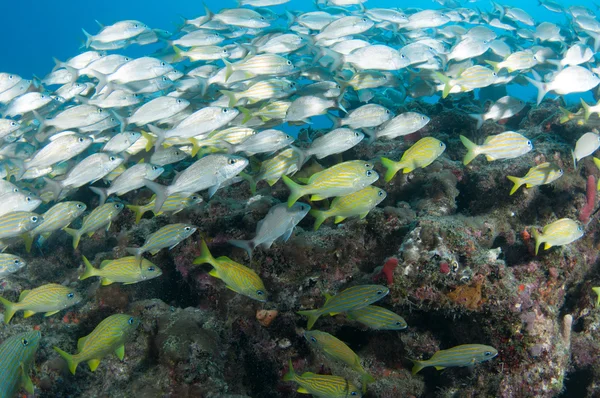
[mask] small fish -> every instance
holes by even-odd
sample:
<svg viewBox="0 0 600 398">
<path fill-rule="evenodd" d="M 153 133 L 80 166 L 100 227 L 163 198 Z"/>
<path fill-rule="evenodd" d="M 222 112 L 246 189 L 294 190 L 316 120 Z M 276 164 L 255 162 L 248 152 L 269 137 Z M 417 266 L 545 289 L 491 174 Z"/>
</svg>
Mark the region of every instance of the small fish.
<svg viewBox="0 0 600 398">
<path fill-rule="evenodd" d="M 494 347 L 477 344 L 464 344 L 445 350 L 439 350 L 428 360 L 411 360 L 415 363 L 411 373 L 414 375 L 424 368 L 432 366 L 439 370 L 445 369 L 447 367 L 457 367 L 472 366 L 492 359 L 497 356 L 498 352 Z"/>
<path fill-rule="evenodd" d="M 477 130 L 481 127 L 485 121 L 490 120 L 497 121 L 509 118 L 520 112 L 526 105 L 524 101 L 510 96 L 504 96 L 496 101 L 494 104 L 489 107 L 488 111 L 482 114 L 468 114 L 472 117 L 477 120 Z"/>
<path fill-rule="evenodd" d="M 382 165 L 387 169 L 385 177 L 386 182 L 390 181 L 400 169 L 403 169 L 403 173 L 409 173 L 418 168 L 422 168 L 426 167 L 435 161 L 446 149 L 446 145 L 442 142 L 432 137 L 426 137 L 421 139 L 414 144 L 407 150 L 403 154 L 402 158 L 397 162 L 384 157 L 381 158 Z"/>
<path fill-rule="evenodd" d="M 572 152 L 573 159 L 575 169 L 577 166 L 577 162 L 586 157 L 594 153 L 600 146 L 600 134 L 596 131 L 594 132 L 588 132 L 584 134 L 578 139 L 576 143 L 575 148 Z"/>
<path fill-rule="evenodd" d="M 0 195 L 0 202 L 2 202 L 2 206 L 0 208 L 0 216 L 13 212 L 22 211 L 32 211 L 41 205 L 42 201 L 40 198 L 35 195 L 25 191 L 20 191 L 16 192 L 11 192 Z"/>
<path fill-rule="evenodd" d="M 4 277 L 8 275 L 16 272 L 26 266 L 26 262 L 21 258 L 15 255 L 4 253 L 0 253 L 0 278 Z"/>
<path fill-rule="evenodd" d="M 535 253 L 537 256 L 539 247 L 544 242 L 544 251 L 554 246 L 563 246 L 571 243 L 581 238 L 584 234 L 583 226 L 577 222 L 568 218 L 564 218 L 543 226 L 541 235 L 536 228 L 532 228 L 532 234 L 535 240 Z"/>
<path fill-rule="evenodd" d="M 301 197 L 308 194 L 312 194 L 310 201 L 317 201 L 336 196 L 342 196 L 356 192 L 373 183 L 379 178 L 379 174 L 372 169 L 374 165 L 358 160 L 341 163 L 314 174 L 306 181 L 307 185 L 299 185 L 286 176 L 282 177 L 284 182 L 291 191 L 288 200 L 288 207 L 290 207 Z"/>
<path fill-rule="evenodd" d="M 300 150 L 295 147 L 291 147 L 282 151 L 275 156 L 262 162 L 259 173 L 255 177 L 249 176 L 244 177 L 249 181 L 252 193 L 256 192 L 256 184 L 260 181 L 265 180 L 271 186 L 278 182 L 281 177 L 285 175 L 292 175 L 298 171 L 298 165 L 301 159 Z"/>
<path fill-rule="evenodd" d="M 169 196 L 158 213 L 154 212 L 155 216 L 168 212 L 175 214 L 185 209 L 196 205 L 202 202 L 204 200 L 197 194 L 181 193 L 177 193 Z M 154 209 L 155 194 L 149 203 L 141 206 L 127 205 L 127 208 L 135 212 L 136 216 L 135 221 L 137 225 L 145 213 Z"/>
<path fill-rule="evenodd" d="M 329 210 L 311 210 L 310 213 L 315 218 L 314 231 L 318 230 L 320 226 L 327 218 L 335 216 L 335 223 L 337 224 L 345 220 L 346 218 L 358 215 L 362 219 L 366 217 L 368 213 L 386 198 L 387 194 L 383 189 L 371 186 L 367 186 L 361 190 L 351 194 L 335 198 L 331 204 Z"/>
<path fill-rule="evenodd" d="M 105 226 L 107 231 L 109 230 L 112 222 L 116 219 L 125 206 L 121 203 L 107 203 L 97 207 L 88 215 L 84 219 L 81 228 L 77 230 L 69 228 L 64 228 L 65 232 L 66 232 L 73 237 L 73 248 L 77 249 L 80 240 L 82 235 L 87 234 L 91 237 L 99 229 Z"/>
<path fill-rule="evenodd" d="M 232 144 L 224 143 L 228 149 L 229 153 L 235 153 L 242 152 L 249 156 L 262 153 L 273 153 L 293 143 L 294 138 L 287 134 L 279 130 L 273 129 L 267 129 L 248 137 L 241 143 L 233 145 Z"/>
<path fill-rule="evenodd" d="M 162 270 L 147 259 L 142 259 L 141 266 L 139 259 L 133 256 L 126 257 L 113 260 L 106 260 L 102 262 L 99 268 L 94 268 L 85 256 L 83 256 L 85 271 L 78 279 L 83 280 L 92 277 L 100 277 L 102 286 L 110 285 L 115 282 L 122 283 L 126 285 L 133 284 L 146 280 L 153 279 L 162 275 Z"/>
<path fill-rule="evenodd" d="M 387 295 L 390 291 L 387 287 L 379 285 L 360 285 L 346 289 L 334 296 L 325 293 L 326 300 L 322 308 L 314 310 L 297 311 L 298 314 L 308 317 L 308 323 L 307 328 L 309 331 L 319 317 L 326 314 L 332 315 L 357 309 L 364 307 L 378 301 Z"/>
<path fill-rule="evenodd" d="M 533 149 L 532 142 L 521 134 L 510 131 L 487 137 L 483 145 L 477 145 L 461 135 L 460 139 L 467 149 L 467 153 L 463 160 L 463 165 L 468 165 L 473 159 L 481 154 L 485 154 L 488 161 L 492 161 L 500 159 L 509 159 L 516 158 L 529 152 Z"/>
<path fill-rule="evenodd" d="M 367 384 L 375 382 L 375 380 L 372 376 L 368 374 L 361 364 L 360 359 L 353 350 L 340 340 L 328 333 L 316 330 L 314 331 L 305 331 L 304 334 L 305 339 L 313 346 L 325 354 L 324 355 L 333 360 L 343 362 L 355 371 L 361 374 L 362 392 L 366 393 Z"/>
<path fill-rule="evenodd" d="M 417 132 L 428 124 L 431 118 L 416 112 L 405 112 L 395 117 L 386 123 L 378 127 L 375 133 L 374 137 L 378 139 L 390 139 L 411 134 Z"/>
<path fill-rule="evenodd" d="M 600 78 L 594 73 L 588 69 L 581 66 L 569 66 L 556 74 L 550 82 L 544 83 L 525 76 L 526 79 L 538 90 L 537 103 L 539 105 L 547 93 L 551 91 L 557 94 L 562 95 L 589 91 L 596 87 L 600 82 Z"/>
<path fill-rule="evenodd" d="M 265 302 L 268 300 L 268 294 L 260 277 L 251 269 L 232 260 L 226 256 L 222 256 L 215 259 L 210 252 L 204 240 L 202 240 L 201 247 L 201 255 L 194 260 L 193 264 L 201 264 L 208 263 L 215 268 L 208 273 L 214 277 L 223 280 L 228 289 L 258 301 Z"/>
<path fill-rule="evenodd" d="M 143 246 L 138 248 L 127 248 L 126 250 L 133 255 L 139 260 L 144 252 L 149 252 L 154 255 L 164 248 L 169 248 L 169 251 L 197 231 L 197 227 L 193 225 L 180 223 L 175 224 L 170 224 L 163 227 L 148 236 Z"/>
<path fill-rule="evenodd" d="M 393 116 L 390 110 L 380 105 L 374 104 L 366 104 L 350 112 L 345 118 L 340 121 L 340 126 L 348 126 L 353 129 L 367 128 L 376 127 L 390 120 Z"/>
<path fill-rule="evenodd" d="M 510 192 L 510 195 L 514 194 L 522 185 L 526 185 L 527 188 L 551 183 L 559 178 L 563 175 L 563 170 L 551 163 L 547 162 L 532 167 L 524 177 L 507 176 L 508 179 L 514 183 L 514 185 Z"/>
<path fill-rule="evenodd" d="M 35 228 L 44 222 L 44 218 L 36 213 L 21 211 L 12 212 L 0 217 L 0 239 L 15 237 L 27 232 Z"/>
<path fill-rule="evenodd" d="M 103 205 L 108 197 L 113 194 L 121 196 L 131 191 L 144 187 L 145 183 L 145 180 L 153 181 L 159 177 L 164 172 L 164 168 L 148 163 L 139 163 L 127 169 L 114 180 L 109 188 L 89 187 L 93 192 L 99 195 L 99 204 Z"/>
<path fill-rule="evenodd" d="M 92 144 L 93 140 L 89 137 L 80 134 L 63 132 L 50 137 L 50 142 L 37 152 L 32 158 L 24 163 L 24 170 L 35 168 L 40 168 L 50 166 L 70 159 L 78 155 L 87 149 Z"/>
<path fill-rule="evenodd" d="M 29 374 L 30 369 L 34 362 L 35 355 L 40 343 L 41 335 L 40 331 L 30 331 L 17 334 L 3 341 L 0 347 L 0 396 L 3 398 L 11 398 L 16 396 L 21 387 L 30 394 L 34 395 L 34 386 Z"/>
<path fill-rule="evenodd" d="M 53 315 L 64 309 L 77 304 L 83 299 L 77 292 L 70 288 L 57 284 L 47 284 L 31 290 L 23 290 L 20 295 L 18 302 L 14 303 L 0 297 L 0 302 L 5 307 L 4 318 L 4 322 L 8 324 L 17 311 L 24 311 L 24 318 L 27 318 L 39 312 L 45 312 L 46 317 Z"/>
<path fill-rule="evenodd" d="M 313 140 L 310 147 L 302 150 L 303 158 L 302 164 L 311 156 L 315 156 L 318 160 L 334 154 L 345 152 L 358 144 L 364 139 L 364 134 L 347 128 L 337 128 Z"/>
<path fill-rule="evenodd" d="M 450 78 L 445 76 L 438 72 L 435 73 L 439 80 L 444 84 L 442 97 L 446 98 L 450 92 L 454 92 L 453 88 L 458 86 L 458 92 L 468 92 L 478 88 L 481 88 L 489 86 L 495 83 L 498 79 L 498 74 L 492 70 L 480 65 L 476 65 L 466 69 L 457 78 Z"/>
<path fill-rule="evenodd" d="M 352 310 L 347 312 L 347 318 L 361 323 L 372 329 L 379 330 L 404 330 L 407 326 L 406 320 L 400 316 L 382 307 L 370 305 L 359 309 Z"/>
<path fill-rule="evenodd" d="M 97 368 L 102 358 L 109 354 L 114 352 L 117 357 L 122 361 L 125 353 L 124 348 L 125 343 L 130 339 L 140 323 L 140 319 L 126 314 L 116 314 L 110 316 L 99 323 L 93 331 L 88 335 L 79 339 L 77 347 L 78 354 L 69 354 L 55 346 L 54 349 L 67 363 L 72 374 L 75 374 L 78 364 L 82 362 L 87 362 L 91 371 L 94 372 Z"/>
<path fill-rule="evenodd" d="M 501 69 L 506 68 L 510 74 L 511 72 L 534 68 L 538 63 L 536 55 L 530 50 L 525 50 L 523 51 L 518 51 L 513 53 L 504 60 L 500 62 L 484 61 L 493 67 L 495 72 L 499 72 Z"/>
<path fill-rule="evenodd" d="M 329 375 L 321 375 L 310 372 L 306 372 L 299 376 L 294 371 L 292 362 L 290 358 L 289 363 L 289 370 L 283 378 L 284 381 L 292 381 L 300 385 L 297 391 L 303 394 L 311 394 L 316 397 L 337 398 L 344 398 L 355 397 L 360 398 L 362 395 L 359 389 L 351 382 L 342 377 Z"/>
<path fill-rule="evenodd" d="M 259 246 L 265 250 L 269 249 L 275 240 L 281 237 L 284 242 L 289 239 L 295 227 L 308 213 L 310 209 L 309 205 L 302 203 L 295 203 L 292 207 L 288 207 L 286 203 L 282 203 L 272 207 L 264 218 L 258 223 L 256 233 L 253 239 L 249 240 L 230 240 L 229 243 L 245 250 L 252 259 L 252 253 L 255 248 Z"/>
</svg>

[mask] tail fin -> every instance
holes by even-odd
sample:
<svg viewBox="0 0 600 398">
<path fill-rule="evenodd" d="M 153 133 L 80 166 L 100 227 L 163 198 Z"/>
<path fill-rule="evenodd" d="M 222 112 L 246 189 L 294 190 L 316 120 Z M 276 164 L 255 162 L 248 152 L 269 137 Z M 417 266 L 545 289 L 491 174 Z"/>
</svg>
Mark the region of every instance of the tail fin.
<svg viewBox="0 0 600 398">
<path fill-rule="evenodd" d="M 97 276 L 97 271 L 88 260 L 85 256 L 82 256 L 85 267 L 84 273 L 80 276 L 79 275 L 79 280 L 84 280 L 90 277 Z"/>
<path fill-rule="evenodd" d="M 466 148 L 467 149 L 467 153 L 463 159 L 463 163 L 464 165 L 468 165 L 473 159 L 479 155 L 479 154 L 475 152 L 478 147 L 477 145 L 462 135 L 460 135 L 460 139 L 463 144 Z"/>
<path fill-rule="evenodd" d="M 77 230 L 69 228 L 65 228 L 64 231 L 73 237 L 73 248 L 76 249 L 77 249 L 78 246 L 80 241 L 81 235 L 80 230 Z"/>
<path fill-rule="evenodd" d="M 90 186 L 89 188 L 95 193 L 99 196 L 99 206 L 103 205 L 106 201 L 107 197 L 107 193 L 108 189 L 107 188 L 103 188 L 93 187 Z"/>
<path fill-rule="evenodd" d="M 523 184 L 523 182 L 521 178 L 513 176 L 507 176 L 507 177 L 510 181 L 514 183 L 514 185 L 510 192 L 510 195 L 513 195 Z"/>
<path fill-rule="evenodd" d="M 202 264 L 207 263 L 212 265 L 216 264 L 216 260 L 215 259 L 210 252 L 206 243 L 204 239 L 201 242 L 201 249 L 200 256 L 195 259 L 194 258 L 193 264 Z"/>
<path fill-rule="evenodd" d="M 584 110 L 584 119 L 586 123 L 591 115 L 590 107 L 581 97 L 581 104 Z"/>
<path fill-rule="evenodd" d="M 96 86 L 96 90 L 95 88 L 96 95 L 99 95 L 106 86 L 107 91 L 103 94 L 105 99 L 113 90 L 112 84 L 107 81 L 107 76 L 93 69 L 89 69 L 89 73 L 98 80 L 98 84 Z"/>
<path fill-rule="evenodd" d="M 244 124 L 251 120 L 253 116 L 250 110 L 244 107 L 239 106 L 238 109 L 244 116 L 244 117 L 241 123 Z"/>
<path fill-rule="evenodd" d="M 305 316 L 308 318 L 307 326 L 307 330 L 311 330 L 311 329 L 317 320 L 321 315 L 320 310 L 307 310 L 303 311 L 298 311 L 297 314 Z"/>
<path fill-rule="evenodd" d="M 144 206 L 140 206 L 128 205 L 126 207 L 131 210 L 135 213 L 135 223 L 138 224 L 145 213 L 146 211 L 144 208 Z"/>
<path fill-rule="evenodd" d="M 86 41 L 85 45 L 86 49 L 87 47 L 88 49 L 93 41 L 93 36 L 90 34 L 84 29 L 82 29 L 83 32 L 86 37 Z"/>
<path fill-rule="evenodd" d="M 367 385 L 376 381 L 371 375 L 365 372 L 361 375 L 362 392 L 365 394 L 367 390 Z"/>
<path fill-rule="evenodd" d="M 44 181 L 45 181 L 47 186 L 53 194 L 53 201 L 57 201 L 62 191 L 62 187 L 61 184 L 49 178 L 45 177 L 43 177 Z"/>
<path fill-rule="evenodd" d="M 479 114 L 469 114 L 470 117 L 474 118 L 477 122 L 477 130 L 479 130 L 483 124 L 484 122 L 483 115 Z"/>
<path fill-rule="evenodd" d="M 421 361 L 410 359 L 414 364 L 413 368 L 412 369 L 412 374 L 415 375 L 424 368 L 428 366 L 423 362 L 425 361 Z"/>
<path fill-rule="evenodd" d="M 154 144 L 155 148 L 155 150 L 158 150 L 165 140 L 165 132 L 164 130 L 153 125 L 148 124 L 148 127 L 153 134 L 157 136 L 157 138 Z"/>
<path fill-rule="evenodd" d="M 223 60 L 224 64 L 225 62 L 226 69 L 225 78 L 225 82 L 227 82 L 227 81 L 233 73 L 233 68 L 231 63 L 224 59 Z"/>
<path fill-rule="evenodd" d="M 145 186 L 150 189 L 156 194 L 154 212 L 158 213 L 161 209 L 168 196 L 167 191 L 168 187 L 159 184 L 153 181 L 146 179 L 144 179 Z"/>
<path fill-rule="evenodd" d="M 288 177 L 287 176 L 283 176 L 282 178 L 283 182 L 287 185 L 290 190 L 290 194 L 288 198 L 288 207 L 290 207 L 301 197 L 305 194 L 303 190 L 303 186 L 300 185 L 296 183 Z"/>
<path fill-rule="evenodd" d="M 500 62 L 495 62 L 487 60 L 485 60 L 485 62 L 493 67 L 495 72 L 497 73 L 500 69 L 502 69 L 499 65 Z"/>
<path fill-rule="evenodd" d="M 403 167 L 401 162 L 396 162 L 390 159 L 383 157 L 382 156 L 381 161 L 382 165 L 386 168 L 385 181 L 388 182 L 392 179 L 399 170 Z"/>
<path fill-rule="evenodd" d="M 532 228 L 532 235 L 535 241 L 535 255 L 537 255 L 539 250 L 539 246 L 543 243 L 543 236 L 540 236 L 537 230 L 537 228 L 533 227 Z"/>
<path fill-rule="evenodd" d="M 315 217 L 314 230 L 315 231 L 317 231 L 321 225 L 329 216 L 327 211 L 314 210 L 310 210 L 309 214 Z"/>
<path fill-rule="evenodd" d="M 538 106 L 542 101 L 545 96 L 548 92 L 548 85 L 544 83 L 525 76 L 525 79 L 531 84 L 538 90 L 537 102 Z"/>
<path fill-rule="evenodd" d="M 283 380 L 286 381 L 290 381 L 294 380 L 296 375 L 294 370 L 292 361 L 290 358 L 288 361 L 288 368 L 289 366 L 288 372 L 284 375 Z"/>
<path fill-rule="evenodd" d="M 72 355 L 62 350 L 55 346 L 53 349 L 67 362 L 69 369 L 73 375 L 75 375 L 77 366 L 78 366 L 78 362 L 74 361 Z"/>
<path fill-rule="evenodd" d="M 129 247 L 124 249 L 130 254 L 134 256 L 135 256 L 136 259 L 140 260 L 143 253 L 143 252 L 141 247 L 136 248 L 134 247 Z"/>
<path fill-rule="evenodd" d="M 253 176 L 243 172 L 241 172 L 240 174 L 239 172 L 239 177 L 243 178 L 245 180 L 249 183 L 252 195 L 255 195 L 256 193 L 257 183 Z"/>
<path fill-rule="evenodd" d="M 256 246 L 253 240 L 230 240 L 227 242 L 232 245 L 245 250 L 248 254 L 250 259 L 252 259 L 252 253 L 254 249 Z"/>
<path fill-rule="evenodd" d="M 452 88 L 450 84 L 451 79 L 448 77 L 438 72 L 435 72 L 436 77 L 445 85 L 443 91 L 442 98 L 446 98 L 450 92 Z"/>
<path fill-rule="evenodd" d="M 172 48 L 175 54 L 172 62 L 175 63 L 180 61 L 185 57 L 184 52 L 183 50 L 175 45 L 173 45 Z"/>
<path fill-rule="evenodd" d="M 0 303 L 5 307 L 4 314 L 4 320 L 5 324 L 8 324 L 17 311 L 15 308 L 15 303 L 11 302 L 7 300 L 2 297 L 0 297 Z"/>
<path fill-rule="evenodd" d="M 559 107 L 559 111 L 560 110 L 562 115 L 560 119 L 560 123 L 562 124 L 566 123 L 571 120 L 572 120 L 573 116 L 573 115 L 568 109 L 561 107 Z"/>
<path fill-rule="evenodd" d="M 27 253 L 30 253 L 31 251 L 32 245 L 35 238 L 35 236 L 30 232 L 29 232 L 22 235 L 23 240 L 24 240 Z"/>
<path fill-rule="evenodd" d="M 238 100 L 236 97 L 236 92 L 231 91 L 227 90 L 220 90 L 221 93 L 227 97 L 228 97 L 229 101 L 229 107 L 233 107 L 237 104 Z"/>
</svg>

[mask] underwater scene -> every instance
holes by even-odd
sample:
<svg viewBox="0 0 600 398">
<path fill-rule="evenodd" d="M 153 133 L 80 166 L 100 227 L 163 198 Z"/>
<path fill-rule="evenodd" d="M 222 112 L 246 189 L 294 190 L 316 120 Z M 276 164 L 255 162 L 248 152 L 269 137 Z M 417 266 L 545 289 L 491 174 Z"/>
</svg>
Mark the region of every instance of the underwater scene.
<svg viewBox="0 0 600 398">
<path fill-rule="evenodd" d="M 600 48 L 600 4 L 591 1 L 385 0 L 226 0 L 161 2 L 153 0 L 86 2 L 67 0 L 61 2 L 21 1 L 4 5 L 0 67 L 0 398 L 26 397 L 59 398 L 201 398 L 600 397 L 600 199 L 600 69 L 595 58 Z"/>
</svg>

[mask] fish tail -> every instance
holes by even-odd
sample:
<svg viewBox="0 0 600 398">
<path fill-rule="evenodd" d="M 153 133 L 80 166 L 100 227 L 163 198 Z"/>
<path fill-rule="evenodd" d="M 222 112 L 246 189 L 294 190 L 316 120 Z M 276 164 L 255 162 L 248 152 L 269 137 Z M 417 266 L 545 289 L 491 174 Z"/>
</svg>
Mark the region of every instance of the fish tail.
<svg viewBox="0 0 600 398">
<path fill-rule="evenodd" d="M 92 186 L 88 187 L 95 193 L 99 196 L 99 206 L 103 205 L 106 201 L 107 197 L 107 193 L 108 189 L 107 188 L 91 187 Z"/>
<path fill-rule="evenodd" d="M 0 296 L 0 303 L 5 307 L 4 316 L 4 321 L 7 325 L 15 314 L 17 310 L 15 307 L 15 303 L 9 301 Z"/>
<path fill-rule="evenodd" d="M 470 117 L 474 118 L 477 122 L 477 129 L 480 129 L 484 122 L 483 117 L 483 115 L 479 114 L 469 114 Z"/>
<path fill-rule="evenodd" d="M 26 233 L 21 236 L 23 239 L 25 244 L 26 250 L 29 254 L 31 251 L 32 246 L 34 239 L 34 237 L 30 232 Z"/>
<path fill-rule="evenodd" d="M 329 216 L 327 211 L 313 210 L 309 210 L 309 214 L 315 217 L 314 230 L 315 231 L 317 231 L 321 225 Z"/>
<path fill-rule="evenodd" d="M 78 362 L 73 359 L 73 355 L 70 354 L 66 352 L 55 346 L 53 349 L 67 362 L 70 372 L 74 375 L 75 375 L 78 364 Z"/>
<path fill-rule="evenodd" d="M 126 207 L 135 213 L 135 223 L 138 224 L 145 213 L 147 211 L 143 209 L 143 206 L 127 205 Z"/>
<path fill-rule="evenodd" d="M 365 394 L 367 390 L 367 385 L 376 381 L 371 375 L 365 372 L 363 374 L 362 372 L 361 378 L 362 390 L 363 394 Z"/>
<path fill-rule="evenodd" d="M 450 92 L 452 88 L 450 84 L 451 79 L 441 73 L 437 72 L 435 72 L 436 77 L 444 84 L 444 90 L 443 88 L 442 98 L 446 98 Z"/>
<path fill-rule="evenodd" d="M 252 195 L 255 195 L 256 193 L 257 182 L 256 181 L 253 176 L 243 172 L 239 173 L 239 175 L 240 177 L 249 183 Z"/>
<path fill-rule="evenodd" d="M 464 136 L 460 134 L 460 139 L 463 144 L 466 148 L 467 149 L 467 153 L 464 158 L 463 161 L 463 165 L 468 165 L 473 159 L 479 155 L 476 151 L 478 147 L 477 145 Z"/>
<path fill-rule="evenodd" d="M 303 311 L 298 311 L 297 314 L 305 316 L 308 318 L 307 323 L 307 330 L 311 330 L 317 320 L 321 315 L 321 314 L 319 310 L 307 310 Z"/>
<path fill-rule="evenodd" d="M 155 200 L 154 213 L 158 213 L 161 209 L 168 196 L 167 191 L 167 187 L 159 184 L 153 181 L 146 179 L 144 179 L 145 186 L 150 189 L 156 194 Z"/>
<path fill-rule="evenodd" d="M 499 67 L 499 63 L 501 62 L 497 62 L 486 60 L 485 61 L 486 63 L 493 67 L 495 72 L 497 73 L 501 68 Z"/>
<path fill-rule="evenodd" d="M 82 256 L 85 268 L 84 272 L 79 278 L 79 280 L 83 280 L 97 275 L 96 270 L 85 256 Z"/>
<path fill-rule="evenodd" d="M 523 182 L 521 178 L 513 176 L 507 176 L 507 177 L 510 181 L 514 183 L 514 185 L 510 192 L 510 195 L 513 195 L 523 184 Z"/>
<path fill-rule="evenodd" d="M 68 234 L 72 236 L 73 240 L 73 248 L 76 249 L 77 249 L 78 246 L 80 241 L 81 235 L 80 230 L 77 230 L 69 228 L 65 228 L 64 231 Z"/>
<path fill-rule="evenodd" d="M 283 376 L 283 380 L 286 381 L 290 381 L 294 380 L 296 376 L 291 359 L 288 359 L 288 366 L 289 368 L 287 373 Z"/>
<path fill-rule="evenodd" d="M 154 145 L 154 143 L 155 139 L 147 132 L 143 130 L 141 130 L 141 135 L 145 138 L 147 142 L 145 148 L 146 152 L 149 152 L 152 148 Z"/>
<path fill-rule="evenodd" d="M 82 29 L 83 32 L 86 38 L 85 48 L 89 48 L 91 44 L 93 41 L 93 36 L 90 34 L 84 29 Z"/>
<path fill-rule="evenodd" d="M 231 107 L 235 106 L 237 104 L 238 100 L 235 92 L 227 90 L 220 90 L 221 93 L 227 97 L 228 97 L 229 101 L 229 105 L 227 106 Z"/>
<path fill-rule="evenodd" d="M 566 123 L 572 119 L 572 115 L 570 111 L 568 109 L 561 107 L 559 107 L 560 112 L 561 110 L 562 115 L 559 121 L 562 124 Z"/>
<path fill-rule="evenodd" d="M 200 256 L 196 258 L 193 262 L 193 264 L 202 264 L 206 263 L 211 264 L 214 268 L 217 263 L 215 259 L 212 255 L 204 239 L 201 242 L 201 251 Z"/>
<path fill-rule="evenodd" d="M 390 159 L 383 157 L 382 156 L 381 161 L 382 165 L 386 168 L 385 181 L 388 182 L 390 181 L 403 166 L 402 166 L 401 162 L 396 162 Z"/>
<path fill-rule="evenodd" d="M 420 361 L 408 358 L 413 362 L 414 365 L 412 369 L 412 374 L 415 375 L 424 368 L 428 366 L 427 365 L 425 362 L 426 361 Z"/>
<path fill-rule="evenodd" d="M 548 92 L 548 85 L 544 83 L 525 76 L 525 79 L 531 84 L 538 90 L 537 102 L 538 106 L 542 101 L 545 96 Z"/>
<path fill-rule="evenodd" d="M 240 106 L 240 107 L 236 108 L 244 115 L 244 118 L 242 120 L 242 124 L 244 124 L 248 122 L 253 117 L 251 112 L 249 109 Z"/>
<path fill-rule="evenodd" d="M 57 201 L 62 191 L 62 187 L 60 183 L 46 177 L 42 177 L 46 183 L 46 185 L 50 190 L 53 194 L 53 200 Z"/>
<path fill-rule="evenodd" d="M 283 175 L 282 179 L 283 181 L 290 190 L 290 194 L 288 198 L 288 207 L 291 207 L 298 199 L 304 195 L 303 187 L 300 185 L 296 183 L 288 177 Z"/>
<path fill-rule="evenodd" d="M 590 107 L 583 99 L 582 97 L 581 100 L 581 104 L 584 110 L 584 119 L 586 123 L 591 115 L 590 108 Z"/>
<path fill-rule="evenodd" d="M 537 228 L 533 227 L 532 228 L 532 235 L 535 241 L 535 255 L 537 255 L 538 254 L 539 246 L 544 242 L 543 237 L 538 233 Z"/>
<path fill-rule="evenodd" d="M 255 242 L 252 240 L 231 240 L 227 242 L 232 245 L 245 250 L 248 254 L 250 259 L 252 259 L 252 253 L 254 249 L 256 246 Z"/>
<path fill-rule="evenodd" d="M 112 83 L 108 82 L 107 77 L 107 76 L 93 69 L 90 69 L 89 72 L 92 76 L 98 79 L 98 83 L 96 87 L 96 93 L 98 94 L 103 91 L 104 88 L 106 88 L 106 92 L 104 93 L 104 97 L 107 97 L 113 90 L 114 89 Z"/>
<path fill-rule="evenodd" d="M 181 61 L 184 57 L 184 51 L 180 48 L 175 45 L 172 46 L 172 47 L 175 54 L 173 58 L 173 62 L 175 63 Z"/>
<path fill-rule="evenodd" d="M 225 77 L 225 81 L 227 81 L 233 73 L 233 68 L 231 63 L 224 59 L 223 60 L 224 64 L 225 62 L 226 70 Z"/>
<path fill-rule="evenodd" d="M 142 248 L 129 247 L 125 249 L 128 253 L 136 257 L 136 259 L 140 259 L 143 253 L 141 249 Z"/>
<path fill-rule="evenodd" d="M 193 137 L 189 139 L 192 144 L 192 148 L 191 155 L 193 159 L 196 155 L 197 155 L 201 148 L 202 147 L 198 139 L 194 137 Z"/>
</svg>

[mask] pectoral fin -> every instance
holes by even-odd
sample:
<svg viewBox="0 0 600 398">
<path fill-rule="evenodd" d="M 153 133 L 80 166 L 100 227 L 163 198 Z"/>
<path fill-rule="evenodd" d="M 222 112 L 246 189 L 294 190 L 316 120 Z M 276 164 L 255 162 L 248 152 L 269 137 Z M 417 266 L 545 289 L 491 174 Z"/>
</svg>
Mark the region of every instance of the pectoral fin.
<svg viewBox="0 0 600 398">
<path fill-rule="evenodd" d="M 28 318 L 36 314 L 36 312 L 30 310 L 26 310 L 25 312 L 24 310 L 24 318 Z"/>
<path fill-rule="evenodd" d="M 51 316 L 58 313 L 61 310 L 58 310 L 54 311 L 46 312 L 44 316 L 47 317 Z"/>
<path fill-rule="evenodd" d="M 442 370 L 446 368 L 443 366 L 435 366 L 436 371 L 437 370 Z"/>
<path fill-rule="evenodd" d="M 337 224 L 345 220 L 347 218 L 343 216 L 336 216 L 334 221 L 335 223 L 336 224 Z"/>
<path fill-rule="evenodd" d="M 217 270 L 216 269 L 212 269 L 209 273 L 209 275 L 210 275 L 218 279 L 221 279 L 219 275 Z"/>
<path fill-rule="evenodd" d="M 299 387 L 297 390 L 297 392 L 304 394 L 310 394 L 309 391 L 302 387 Z"/>
<path fill-rule="evenodd" d="M 90 369 L 93 373 L 96 370 L 100 363 L 100 360 L 98 359 L 92 359 L 87 362 Z"/>
<path fill-rule="evenodd" d="M 31 379 L 27 373 L 27 371 L 24 367 L 23 363 L 22 362 L 20 366 L 21 380 L 21 384 L 24 390 L 25 389 L 28 393 L 33 394 L 34 392 L 34 386 Z"/>
<path fill-rule="evenodd" d="M 123 361 L 125 353 L 125 350 L 124 345 L 122 345 L 116 349 L 115 352 L 116 356 L 122 361 Z"/>
<path fill-rule="evenodd" d="M 113 281 L 107 278 L 103 277 L 102 279 L 101 277 L 101 282 L 102 286 L 106 286 L 112 284 L 113 282 Z"/>
</svg>

